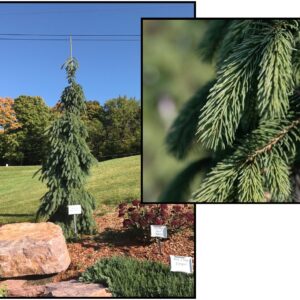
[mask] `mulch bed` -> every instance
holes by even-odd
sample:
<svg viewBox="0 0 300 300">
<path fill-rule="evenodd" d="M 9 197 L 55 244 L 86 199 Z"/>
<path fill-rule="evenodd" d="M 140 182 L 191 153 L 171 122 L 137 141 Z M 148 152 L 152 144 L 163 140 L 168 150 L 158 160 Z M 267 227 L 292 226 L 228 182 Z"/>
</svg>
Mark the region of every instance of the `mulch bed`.
<svg viewBox="0 0 300 300">
<path fill-rule="evenodd" d="M 127 230 L 123 229 L 122 222 L 122 218 L 118 218 L 117 210 L 96 218 L 99 234 L 92 237 L 85 237 L 80 242 L 68 243 L 68 248 L 72 262 L 68 270 L 57 275 L 53 279 L 54 282 L 78 278 L 82 272 L 101 258 L 105 257 L 109 257 L 117 255 L 124 255 L 140 259 L 158 261 L 169 265 L 169 255 L 189 256 L 194 257 L 194 231 L 190 229 L 184 229 L 174 234 L 167 239 L 162 241 L 162 254 L 159 253 L 157 244 L 155 240 L 148 242 L 143 241 L 138 239 Z M 102 209 L 108 210 L 107 207 Z"/>
</svg>

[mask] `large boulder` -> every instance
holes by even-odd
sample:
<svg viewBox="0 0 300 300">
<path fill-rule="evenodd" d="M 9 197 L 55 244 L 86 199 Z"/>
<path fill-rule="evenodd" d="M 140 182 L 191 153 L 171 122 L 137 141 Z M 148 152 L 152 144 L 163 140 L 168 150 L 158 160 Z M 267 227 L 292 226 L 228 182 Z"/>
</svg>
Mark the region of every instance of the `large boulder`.
<svg viewBox="0 0 300 300">
<path fill-rule="evenodd" d="M 65 239 L 63 235 L 62 230 L 59 226 L 49 222 L 45 223 L 24 223 L 8 224 L 0 227 L 0 278 L 16 277 L 30 275 L 40 275 L 57 273 L 67 269 L 71 261 L 67 248 Z"/>
</svg>

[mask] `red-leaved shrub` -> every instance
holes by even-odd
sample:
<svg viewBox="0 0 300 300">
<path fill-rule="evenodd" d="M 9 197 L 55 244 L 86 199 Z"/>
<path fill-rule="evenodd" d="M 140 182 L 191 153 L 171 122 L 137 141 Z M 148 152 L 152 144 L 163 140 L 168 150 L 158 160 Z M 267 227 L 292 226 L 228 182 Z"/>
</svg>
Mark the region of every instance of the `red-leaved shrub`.
<svg viewBox="0 0 300 300">
<path fill-rule="evenodd" d="M 158 204 L 143 204 L 138 200 L 133 200 L 132 203 L 124 203 L 120 204 L 118 208 L 119 212 L 118 216 L 123 218 L 123 227 L 135 230 L 144 237 L 150 237 L 150 225 L 166 225 L 168 229 L 168 235 L 172 234 L 177 231 L 185 228 L 194 226 L 194 209 L 192 205 L 182 204 L 184 205 Z"/>
</svg>

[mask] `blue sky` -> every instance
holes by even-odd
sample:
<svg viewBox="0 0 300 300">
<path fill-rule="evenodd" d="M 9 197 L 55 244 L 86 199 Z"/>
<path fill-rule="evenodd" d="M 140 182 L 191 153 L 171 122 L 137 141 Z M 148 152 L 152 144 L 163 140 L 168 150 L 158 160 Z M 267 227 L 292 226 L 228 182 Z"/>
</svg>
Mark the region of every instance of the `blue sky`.
<svg viewBox="0 0 300 300">
<path fill-rule="evenodd" d="M 8 4 L 0 3 L 0 17 L 1 21 L 0 34 L 15 33 L 54 34 L 135 34 L 140 35 L 140 17 L 193 17 L 193 5 L 188 3 L 182 4 L 158 3 L 146 4 L 106 4 L 102 3 L 80 4 L 45 3 L 41 4 Z M 4 36 L 0 35 L 0 97 L 10 97 L 14 98 L 20 95 L 37 95 L 42 97 L 49 106 L 53 106 L 59 99 L 63 88 L 67 85 L 65 72 L 59 69 L 69 55 L 69 43 L 65 41 L 23 41 L 1 40 Z M 97 100 L 102 103 L 111 98 L 123 95 L 140 99 L 140 41 L 89 42 L 73 41 L 73 56 L 77 58 L 80 66 L 77 72 L 77 81 L 83 86 L 86 98 L 90 100 Z M 140 37 L 121 38 L 140 40 Z"/>
</svg>

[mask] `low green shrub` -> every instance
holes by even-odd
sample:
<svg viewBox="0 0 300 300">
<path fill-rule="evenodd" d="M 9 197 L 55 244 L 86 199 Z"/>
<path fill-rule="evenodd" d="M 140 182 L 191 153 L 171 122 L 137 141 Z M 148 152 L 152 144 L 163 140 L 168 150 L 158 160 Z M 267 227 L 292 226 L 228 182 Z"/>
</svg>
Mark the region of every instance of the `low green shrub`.
<svg viewBox="0 0 300 300">
<path fill-rule="evenodd" d="M 1 285 L 0 283 L 0 298 L 3 297 L 7 297 L 8 296 L 8 292 L 7 287 L 6 285 Z"/>
<path fill-rule="evenodd" d="M 100 283 L 106 285 L 114 297 L 187 297 L 191 298 L 194 297 L 194 276 L 189 274 L 170 272 L 169 267 L 157 262 L 149 261 L 141 261 L 131 258 L 123 257 L 119 257 L 105 258 L 100 260 L 93 266 L 87 269 L 78 280 L 86 282 Z"/>
</svg>

